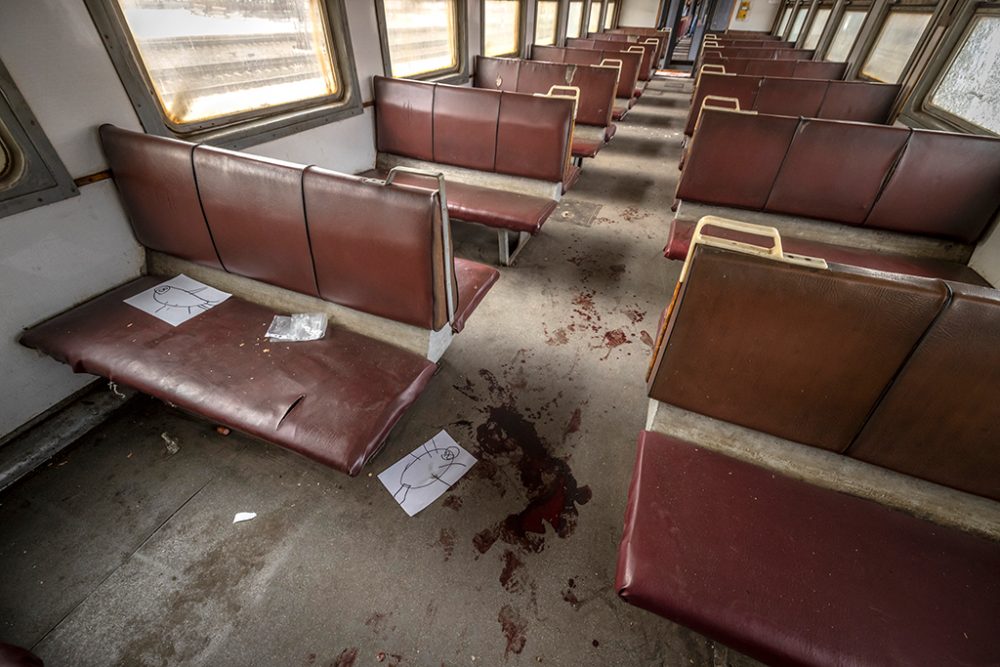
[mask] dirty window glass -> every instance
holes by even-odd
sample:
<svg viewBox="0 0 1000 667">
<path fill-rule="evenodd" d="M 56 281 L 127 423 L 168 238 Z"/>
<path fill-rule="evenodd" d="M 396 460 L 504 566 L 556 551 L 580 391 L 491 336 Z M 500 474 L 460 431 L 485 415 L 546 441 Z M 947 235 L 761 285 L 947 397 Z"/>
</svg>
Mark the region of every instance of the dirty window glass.
<svg viewBox="0 0 1000 667">
<path fill-rule="evenodd" d="M 535 33 L 535 43 L 541 45 L 550 45 L 555 44 L 558 13 L 558 0 L 539 0 L 537 3 Z"/>
<path fill-rule="evenodd" d="M 598 32 L 600 25 L 601 2 L 596 0 L 591 2 L 589 21 L 588 29 L 588 33 L 594 33 Z"/>
<path fill-rule="evenodd" d="M 866 17 L 867 10 L 848 10 L 843 15 L 825 56 L 823 60 L 838 62 L 846 61 Z"/>
<path fill-rule="evenodd" d="M 567 37 L 572 38 L 580 37 L 582 29 L 582 22 L 584 3 L 580 0 L 578 1 L 570 1 L 568 9 Z"/>
<path fill-rule="evenodd" d="M 800 7 L 796 12 L 790 33 L 788 39 L 789 41 L 794 42 L 797 40 L 804 24 L 807 13 L 807 7 Z"/>
<path fill-rule="evenodd" d="M 609 2 L 607 7 L 604 25 L 605 30 L 610 30 L 613 26 L 614 14 L 616 7 L 616 2 Z"/>
<path fill-rule="evenodd" d="M 803 43 L 803 48 L 808 49 L 815 49 L 817 45 L 831 13 L 831 9 L 827 8 L 818 9 Z"/>
<path fill-rule="evenodd" d="M 972 23 L 966 37 L 932 93 L 929 104 L 934 107 L 991 132 L 1000 135 L 1000 42 L 1000 16 L 977 16 Z"/>
<path fill-rule="evenodd" d="M 327 26 L 320 0 L 277 0 L 267 3 L 244 3 L 233 0 L 218 0 L 210 4 L 192 1 L 117 0 L 138 52 L 139 60 L 149 79 L 166 118 L 175 125 L 183 125 L 301 101 L 334 96 L 340 91 L 340 81 L 335 68 Z"/>
<path fill-rule="evenodd" d="M 932 12 L 914 12 L 894 10 L 889 13 L 861 71 L 863 75 L 877 81 L 889 83 L 897 83 L 905 68 L 913 51 L 931 18 Z"/>
<path fill-rule="evenodd" d="M 489 56 L 507 55 L 516 53 L 519 49 L 519 40 L 521 4 L 520 0 L 485 0 L 483 21 L 485 41 L 484 46 L 484 55 Z"/>
<path fill-rule="evenodd" d="M 437 72 L 443 72 L 457 69 L 459 63 L 458 48 L 458 24 L 457 5 L 455 0 L 383 0 L 386 20 L 386 30 L 390 55 L 392 75 L 396 77 L 406 77 Z"/>
<path fill-rule="evenodd" d="M 791 17 L 791 11 L 790 7 L 786 6 L 783 10 L 779 24 L 778 31 L 779 36 L 784 34 L 786 28 Z"/>
</svg>

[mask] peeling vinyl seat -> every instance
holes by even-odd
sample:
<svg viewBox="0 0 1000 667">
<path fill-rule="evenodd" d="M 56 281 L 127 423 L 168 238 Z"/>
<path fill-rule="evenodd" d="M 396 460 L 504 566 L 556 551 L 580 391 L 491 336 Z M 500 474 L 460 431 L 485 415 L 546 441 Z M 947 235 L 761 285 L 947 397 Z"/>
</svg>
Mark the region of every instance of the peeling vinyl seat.
<svg viewBox="0 0 1000 667">
<path fill-rule="evenodd" d="M 558 204 L 554 200 L 448 180 L 446 184 L 446 197 L 449 216 L 455 219 L 476 223 L 500 229 L 536 234 Z M 419 175 L 400 173 L 394 183 L 433 190 L 437 190 L 437 181 Z M 366 171 L 365 176 L 383 179 L 389 174 L 385 171 Z"/>
<path fill-rule="evenodd" d="M 458 304 L 452 324 L 452 328 L 455 333 L 461 332 L 467 319 L 480 303 L 492 286 L 499 278 L 499 271 L 491 267 L 472 261 L 456 257 L 454 261 L 455 269 L 455 279 L 457 283 L 457 300 Z"/>
<path fill-rule="evenodd" d="M 991 665 L 1000 662 L 996 623 L 1000 615 L 1000 547 L 990 540 L 923 520 L 868 500 L 812 485 L 657 433 L 641 433 L 619 553 L 616 588 L 626 601 L 682 624 L 770 665 Z"/>
<path fill-rule="evenodd" d="M 989 283 L 973 269 L 964 264 L 931 258 L 921 258 L 895 254 L 882 254 L 866 250 L 783 236 L 782 247 L 786 252 L 825 259 L 830 262 L 880 271 L 931 278 L 936 278 L 980 286 L 990 287 Z M 672 223 L 664 254 L 667 258 L 681 260 L 686 258 L 695 226 L 694 222 L 675 219 Z M 712 227 L 712 235 L 758 245 L 763 241 L 763 237 L 745 234 L 731 230 Z"/>
<path fill-rule="evenodd" d="M 572 150 L 573 157 L 584 158 L 595 158 L 603 146 L 604 142 L 599 140 L 592 140 L 576 137 L 573 139 Z"/>
<path fill-rule="evenodd" d="M 332 325 L 323 340 L 293 343 L 268 341 L 263 337 L 275 313 L 270 309 L 233 297 L 175 328 L 127 304 L 123 300 L 162 282 L 162 278 L 143 276 L 26 331 L 19 342 L 68 364 L 76 371 L 102 376 L 218 422 L 284 447 L 353 476 L 378 451 L 395 423 L 420 394 L 435 372 L 435 364 L 414 353 Z M 463 316 L 467 316 L 485 289 L 469 290 Z"/>
</svg>

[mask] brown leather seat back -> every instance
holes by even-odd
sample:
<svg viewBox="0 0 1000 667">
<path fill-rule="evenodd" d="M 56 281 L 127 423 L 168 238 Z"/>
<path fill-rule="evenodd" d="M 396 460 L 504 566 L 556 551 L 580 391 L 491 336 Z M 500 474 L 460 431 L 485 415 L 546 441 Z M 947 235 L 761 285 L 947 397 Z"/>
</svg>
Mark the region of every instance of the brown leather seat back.
<svg viewBox="0 0 1000 667">
<path fill-rule="evenodd" d="M 433 116 L 433 161 L 466 168 L 489 172 L 494 171 L 497 148 L 497 121 L 502 93 L 492 90 L 443 86 L 436 86 L 434 93 Z"/>
<path fill-rule="evenodd" d="M 764 59 L 732 58 L 725 60 L 726 73 L 730 73 L 772 77 L 793 77 L 797 61 L 788 60 L 779 61 Z M 734 70 L 729 70 L 732 65 Z"/>
<path fill-rule="evenodd" d="M 194 148 L 194 162 L 204 213 L 223 264 L 228 271 L 302 293 L 318 296 L 302 199 L 302 166 L 203 145 Z"/>
<path fill-rule="evenodd" d="M 799 118 L 778 116 L 758 116 L 753 114 L 706 111 L 693 137 L 676 195 L 681 199 L 758 210 L 763 209 L 773 184 L 799 123 Z"/>
<path fill-rule="evenodd" d="M 767 211 L 819 218 L 859 226 L 866 218 L 873 205 L 886 177 L 906 143 L 910 130 L 902 128 L 811 119 L 802 119 L 776 179 L 766 205 Z"/>
<path fill-rule="evenodd" d="M 620 80 L 618 97 L 631 97 L 638 81 L 643 80 L 643 72 L 649 68 L 649 55 L 644 48 L 643 53 L 636 51 L 628 51 L 629 47 L 642 46 L 638 44 L 608 42 L 600 43 L 594 40 L 584 39 L 568 39 L 567 44 L 567 49 L 570 53 L 565 54 L 564 62 L 576 64 L 599 64 L 604 59 L 618 59 L 623 60 L 622 82 Z M 571 52 L 587 51 L 593 52 L 587 56 Z"/>
<path fill-rule="evenodd" d="M 830 81 L 826 94 L 818 113 L 812 115 L 823 118 L 871 123 L 889 123 L 893 104 L 901 89 L 900 84 L 891 84 L 856 81 Z"/>
<path fill-rule="evenodd" d="M 763 114 L 776 114 L 796 116 L 815 117 L 824 99 L 829 81 L 820 80 L 763 77 L 755 99 L 753 108 Z"/>
<path fill-rule="evenodd" d="M 194 145 L 186 142 L 123 130 L 110 125 L 103 125 L 99 130 L 105 154 L 137 239 L 145 247 L 184 258 L 206 266 L 222 269 L 208 226 L 202 213 L 192 160 Z"/>
<path fill-rule="evenodd" d="M 570 142 L 570 130 L 573 120 L 573 102 L 565 99 L 536 97 L 524 94 L 377 77 L 375 81 L 375 109 L 379 151 L 434 162 L 485 171 L 562 183 Z"/>
<path fill-rule="evenodd" d="M 843 267 L 809 268 L 700 245 L 696 247 L 690 270 L 669 320 L 666 337 L 659 349 L 649 388 L 650 397 L 702 414 L 815 447 L 842 453 L 860 431 L 870 412 L 945 303 L 948 292 L 943 282 L 916 278 L 887 278 L 884 274 Z"/>
<path fill-rule="evenodd" d="M 532 60 L 538 60 L 552 62 L 557 62 L 561 63 L 566 61 L 566 49 L 560 47 L 537 45 L 532 45 L 531 50 Z"/>
<path fill-rule="evenodd" d="M 378 151 L 406 156 L 428 161 L 433 161 L 433 125 L 434 87 L 414 81 L 381 77 L 374 77 L 374 86 L 376 109 L 376 139 Z"/>
<path fill-rule="evenodd" d="M 309 166 L 305 172 L 302 187 L 320 296 L 332 302 L 424 328 L 439 329 L 447 323 L 447 302 L 444 273 L 445 259 L 438 193 L 413 188 L 385 186 L 358 178 Z"/>
<path fill-rule="evenodd" d="M 705 97 L 710 96 L 733 98 L 739 100 L 741 110 L 750 110 L 755 108 L 756 99 L 763 77 L 756 76 L 723 74 L 706 72 L 702 75 L 689 111 L 684 133 L 689 136 L 694 130 Z"/>
<path fill-rule="evenodd" d="M 573 75 L 572 84 L 580 89 L 580 101 L 577 113 L 577 123 L 606 127 L 611 125 L 614 101 L 618 76 L 618 72 L 615 68 L 592 66 L 576 66 Z"/>
<path fill-rule="evenodd" d="M 562 182 L 569 152 L 573 112 L 573 103 L 569 100 L 537 97 L 519 94 L 502 93 L 499 112 L 499 123 L 496 134 L 497 145 L 495 169 L 499 173 L 538 179 L 551 182 Z"/>
<path fill-rule="evenodd" d="M 835 80 L 843 80 L 846 74 L 847 62 L 834 62 L 803 60 L 795 60 L 794 72 L 791 76 L 798 78 L 805 78 Z"/>
<path fill-rule="evenodd" d="M 526 94 L 547 93 L 552 86 L 566 86 L 571 85 L 575 66 L 571 65 L 538 61 L 520 61 L 517 92 Z"/>
<path fill-rule="evenodd" d="M 513 92 L 517 92 L 519 66 L 522 61 L 517 59 L 476 56 L 475 74 L 473 80 L 473 86 L 478 88 Z"/>
<path fill-rule="evenodd" d="M 1000 501 L 1000 352 L 996 343 L 1000 338 L 1000 296 L 996 290 L 954 283 L 952 299 L 907 363 L 848 452 L 851 457 Z"/>
<path fill-rule="evenodd" d="M 939 236 L 969 243 L 980 239 L 1000 209 L 1000 138 L 919 130 L 914 130 L 900 159 L 885 188 L 865 222 L 865 226 Z"/>
</svg>

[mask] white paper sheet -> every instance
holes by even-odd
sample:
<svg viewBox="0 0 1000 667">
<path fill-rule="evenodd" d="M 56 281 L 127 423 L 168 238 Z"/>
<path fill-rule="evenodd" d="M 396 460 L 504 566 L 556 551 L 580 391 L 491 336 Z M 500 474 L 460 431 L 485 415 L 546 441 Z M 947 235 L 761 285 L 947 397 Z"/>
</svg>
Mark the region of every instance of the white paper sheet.
<svg viewBox="0 0 1000 667">
<path fill-rule="evenodd" d="M 173 278 L 123 301 L 124 302 L 172 325 L 176 326 L 204 312 L 232 296 L 181 274 Z"/>
<path fill-rule="evenodd" d="M 377 476 L 380 481 L 409 516 L 413 516 L 429 505 L 446 491 L 478 461 L 443 430 L 430 440 Z"/>
</svg>

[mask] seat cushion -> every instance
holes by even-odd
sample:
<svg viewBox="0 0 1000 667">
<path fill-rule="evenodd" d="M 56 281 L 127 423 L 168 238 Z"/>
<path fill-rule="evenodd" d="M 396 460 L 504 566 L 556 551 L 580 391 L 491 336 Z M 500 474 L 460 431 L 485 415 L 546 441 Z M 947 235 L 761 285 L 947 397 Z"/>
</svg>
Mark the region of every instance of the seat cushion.
<svg viewBox="0 0 1000 667">
<path fill-rule="evenodd" d="M 784 236 L 781 241 L 784 251 L 796 254 L 822 258 L 834 263 L 899 274 L 941 279 L 981 286 L 990 286 L 986 280 L 970 267 L 960 263 L 930 258 L 918 258 L 895 254 L 882 254 L 863 249 L 853 248 Z M 686 258 L 695 226 L 693 222 L 675 219 L 672 224 L 665 252 L 665 257 L 682 260 Z M 712 234 L 725 238 L 770 247 L 769 243 L 762 237 L 721 229 L 713 228 Z"/>
<path fill-rule="evenodd" d="M 617 121 L 621 120 L 626 116 L 631 105 L 623 104 L 615 104 L 613 108 L 612 114 L 612 118 Z"/>
<path fill-rule="evenodd" d="M 309 342 L 287 343 L 266 341 L 264 335 L 275 313 L 270 309 L 233 297 L 175 328 L 127 304 L 122 301 L 163 281 L 161 277 L 143 277 L 113 290 L 25 332 L 20 342 L 70 365 L 77 372 L 92 373 L 129 386 L 210 419 L 287 448 L 353 476 L 377 452 L 392 427 L 429 382 L 436 366 L 421 356 L 353 332 L 330 326 L 324 339 Z"/>
<path fill-rule="evenodd" d="M 616 134 L 618 127 L 614 123 L 610 123 L 605 129 L 605 141 L 609 143 Z"/>
<path fill-rule="evenodd" d="M 572 153 L 574 157 L 592 158 L 596 156 L 602 147 L 604 142 L 599 140 L 592 140 L 574 137 L 572 148 Z"/>
<path fill-rule="evenodd" d="M 458 305 L 452 325 L 452 329 L 457 333 L 462 331 L 468 318 L 499 278 L 499 271 L 493 268 L 480 263 L 456 257 L 454 261 L 455 267 L 455 275 L 458 287 Z"/>
<path fill-rule="evenodd" d="M 556 207 L 557 202 L 550 199 L 447 180 L 446 185 L 446 197 L 449 216 L 454 219 L 482 224 L 487 226 L 519 232 L 537 233 Z M 393 182 L 428 189 L 437 189 L 437 180 L 418 175 L 402 173 Z M 384 171 L 368 171 L 365 175 L 384 179 L 388 173 Z"/>
<path fill-rule="evenodd" d="M 985 665 L 1000 662 L 1000 644 L 996 640 L 996 619 L 1000 617 L 1000 544 L 904 514 L 868 500 L 811 485 L 656 433 L 641 433 L 618 560 L 617 589 L 626 601 L 680 623 L 771 665 Z"/>
<path fill-rule="evenodd" d="M 637 87 L 634 90 L 634 97 L 638 98 L 642 96 L 643 92 L 643 88 Z"/>
</svg>

